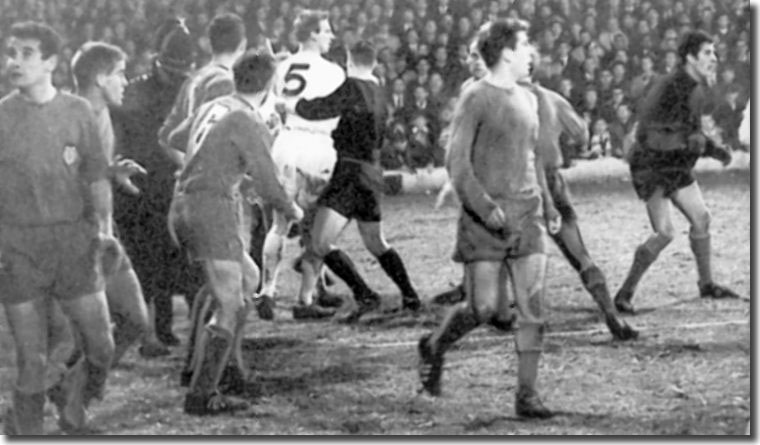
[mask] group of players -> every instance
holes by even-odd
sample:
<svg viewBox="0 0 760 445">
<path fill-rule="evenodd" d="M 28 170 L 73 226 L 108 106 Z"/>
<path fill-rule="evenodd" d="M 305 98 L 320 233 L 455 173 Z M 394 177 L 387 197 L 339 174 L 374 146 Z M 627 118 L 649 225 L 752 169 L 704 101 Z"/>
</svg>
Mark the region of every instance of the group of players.
<svg viewBox="0 0 760 445">
<path fill-rule="evenodd" d="M 214 415 L 248 408 L 248 402 L 219 390 L 223 372 L 231 368 L 247 378 L 240 347 L 249 310 L 255 308 L 262 319 L 272 319 L 279 264 L 284 241 L 294 222 L 302 221 L 301 283 L 294 318 L 334 318 L 350 324 L 379 307 L 380 300 L 336 241 L 349 222 L 356 219 L 363 242 L 402 293 L 402 310 L 417 313 L 422 305 L 398 253 L 386 242 L 382 234 L 380 199 L 383 183 L 377 161 L 386 117 L 385 94 L 372 74 L 377 56 L 372 45 L 361 41 L 348 50 L 347 71 L 321 57 L 334 39 L 326 12 L 302 11 L 294 26 L 300 52 L 280 59 L 268 51 L 246 51 L 245 24 L 233 13 L 214 17 L 208 31 L 214 58 L 184 82 L 158 134 L 163 156 L 173 162 L 167 234 L 202 272 L 204 284 L 192 303 L 193 327 L 182 381 L 189 386 L 183 410 L 190 415 Z M 635 190 L 646 203 L 655 234 L 637 249 L 629 276 L 612 303 L 604 276 L 584 247 L 560 167 L 559 135 L 564 131 L 578 139 L 588 138 L 585 124 L 561 96 L 529 82 L 534 55 L 526 22 L 511 19 L 492 22 L 477 32 L 470 55 L 474 79 L 463 88 L 452 125 L 447 164 L 452 186 L 461 201 L 454 260 L 464 264 L 464 282 L 456 291 L 434 299 L 453 304 L 438 329 L 419 340 L 420 376 L 424 392 L 439 396 L 444 353 L 457 340 L 484 322 L 514 333 L 518 362 L 517 414 L 530 418 L 551 417 L 535 389 L 545 325 L 542 303 L 545 285 L 547 231 L 554 238 L 603 312 L 612 335 L 624 341 L 638 336 L 617 312 L 633 313 L 632 298 L 637 282 L 673 236 L 671 202 L 691 221 L 690 241 L 698 264 L 700 295 L 713 298 L 737 297 L 732 291 L 711 281 L 709 216 L 692 172 L 696 159 L 703 154 L 729 162 L 731 153 L 700 133 L 699 99 L 716 63 L 711 37 L 698 31 L 685 35 L 681 48 L 682 68 L 651 91 L 642 111 L 631 166 Z M 114 155 L 115 138 L 107 107 L 122 104 L 125 54 L 111 44 L 87 42 L 72 60 L 79 97 L 58 91 L 51 84 L 61 40 L 48 25 L 28 21 L 12 26 L 8 46 L 10 80 L 17 89 L 0 103 L 0 296 L 16 345 L 18 374 L 5 426 L 8 434 L 43 434 L 43 409 L 47 397 L 57 406 L 60 427 L 71 434 L 87 430 L 87 406 L 102 396 L 109 368 L 150 326 L 141 283 L 146 280 L 118 240 L 117 232 L 140 228 L 114 228 L 111 181 L 128 191 L 139 192 L 129 177 L 146 173 L 137 162 Z M 339 314 L 313 296 L 325 267 L 346 283 L 354 295 Z M 52 358 L 65 342 L 68 329 L 74 332 L 75 350 L 57 373 Z M 263 238 L 262 272 L 250 253 L 253 235 Z"/>
</svg>

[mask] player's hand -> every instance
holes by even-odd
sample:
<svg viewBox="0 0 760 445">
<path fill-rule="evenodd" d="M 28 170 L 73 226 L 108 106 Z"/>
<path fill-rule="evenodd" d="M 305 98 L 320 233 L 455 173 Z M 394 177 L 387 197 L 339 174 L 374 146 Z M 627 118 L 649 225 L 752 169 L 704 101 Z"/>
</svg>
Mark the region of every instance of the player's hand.
<svg viewBox="0 0 760 445">
<path fill-rule="evenodd" d="M 694 133 L 689 136 L 687 140 L 688 148 L 689 152 L 696 154 L 701 156 L 704 153 L 707 142 L 706 138 L 703 134 L 699 133 Z"/>
<path fill-rule="evenodd" d="M 549 234 L 553 235 L 557 234 L 560 230 L 562 225 L 562 219 L 561 215 L 557 210 L 555 206 L 549 205 L 547 209 L 545 209 L 545 215 L 547 227 Z"/>
<path fill-rule="evenodd" d="M 705 151 L 705 155 L 716 159 L 722 163 L 724 167 L 729 165 L 732 160 L 731 148 L 725 146 L 709 144 Z"/>
<path fill-rule="evenodd" d="M 497 206 L 491 212 L 486 220 L 486 224 L 490 229 L 497 230 L 501 230 L 505 228 L 507 222 L 506 220 L 506 216 L 502 210 Z"/>
<path fill-rule="evenodd" d="M 124 158 L 117 156 L 114 162 L 110 168 L 110 170 L 115 182 L 124 188 L 128 192 L 136 195 L 140 193 L 140 191 L 131 180 L 131 176 L 138 174 L 147 174 L 147 170 L 133 160 Z"/>
</svg>

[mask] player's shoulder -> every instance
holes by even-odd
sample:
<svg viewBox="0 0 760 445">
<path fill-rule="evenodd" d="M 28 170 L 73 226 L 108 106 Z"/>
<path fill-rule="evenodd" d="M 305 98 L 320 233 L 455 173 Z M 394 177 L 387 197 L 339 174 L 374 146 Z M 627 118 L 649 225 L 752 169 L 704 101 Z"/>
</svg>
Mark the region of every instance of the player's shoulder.
<svg viewBox="0 0 760 445">
<path fill-rule="evenodd" d="M 80 96 L 64 91 L 59 91 L 56 100 L 61 108 L 70 112 L 73 116 L 82 117 L 94 116 L 93 110 L 89 101 Z"/>
<path fill-rule="evenodd" d="M 235 89 L 234 81 L 232 77 L 228 75 L 223 75 L 220 73 L 211 77 L 210 76 L 204 86 L 205 94 L 205 99 L 208 100 L 233 93 Z"/>
<path fill-rule="evenodd" d="M 460 103 L 469 104 L 477 103 L 492 95 L 491 86 L 481 79 L 482 80 L 476 80 L 472 82 L 463 89 L 460 95 Z"/>
</svg>

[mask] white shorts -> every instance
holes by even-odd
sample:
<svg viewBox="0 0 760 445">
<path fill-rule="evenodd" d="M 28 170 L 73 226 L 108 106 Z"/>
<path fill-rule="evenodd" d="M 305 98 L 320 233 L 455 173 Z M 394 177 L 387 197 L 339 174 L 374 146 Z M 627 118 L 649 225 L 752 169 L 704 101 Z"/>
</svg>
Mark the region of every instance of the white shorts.
<svg viewBox="0 0 760 445">
<path fill-rule="evenodd" d="M 337 158 L 337 154 L 333 147 L 332 137 L 328 134 L 303 131 L 283 128 L 273 142 L 272 151 L 272 158 L 278 170 L 279 177 L 286 192 L 290 198 L 295 200 L 303 208 L 312 206 L 315 202 L 331 177 Z"/>
</svg>

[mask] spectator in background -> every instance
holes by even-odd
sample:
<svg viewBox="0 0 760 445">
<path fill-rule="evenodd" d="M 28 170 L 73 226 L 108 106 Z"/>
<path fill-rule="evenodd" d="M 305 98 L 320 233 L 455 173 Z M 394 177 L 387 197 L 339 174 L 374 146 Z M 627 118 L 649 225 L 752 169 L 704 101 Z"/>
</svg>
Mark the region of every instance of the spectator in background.
<svg viewBox="0 0 760 445">
<path fill-rule="evenodd" d="M 601 106 L 601 116 L 608 122 L 612 122 L 616 113 L 617 108 L 627 100 L 627 97 L 621 88 L 615 86 L 612 91 L 612 95 L 608 101 Z"/>
<path fill-rule="evenodd" d="M 575 109 L 578 109 L 581 102 L 583 98 L 582 93 L 580 93 L 576 90 L 574 82 L 569 78 L 561 78 L 559 84 L 558 92 L 566 99 L 572 104 Z"/>
<path fill-rule="evenodd" d="M 582 117 L 586 120 L 590 127 L 601 116 L 602 112 L 598 99 L 598 95 L 596 90 L 593 85 L 591 85 L 585 89 L 583 99 L 578 109 Z"/>
<path fill-rule="evenodd" d="M 678 63 L 678 56 L 676 51 L 672 50 L 669 50 L 665 52 L 663 60 L 663 67 L 662 71 L 663 75 L 671 74 L 676 70 Z"/>
<path fill-rule="evenodd" d="M 641 73 L 632 79 L 630 87 L 630 97 L 636 98 L 643 97 L 646 95 L 650 88 L 658 78 L 658 74 L 654 70 L 654 61 L 651 56 L 645 55 L 640 58 Z"/>
<path fill-rule="evenodd" d="M 722 101 L 726 96 L 726 92 L 731 88 L 736 87 L 736 79 L 734 67 L 730 65 L 726 65 L 722 67 L 716 84 L 712 90 L 713 98 L 716 103 Z"/>
<path fill-rule="evenodd" d="M 406 120 L 405 112 L 408 101 L 406 83 L 402 77 L 398 77 L 393 80 L 389 94 L 388 106 L 390 107 L 389 114 L 390 118 L 399 118 Z"/>
<path fill-rule="evenodd" d="M 602 157 L 607 157 L 612 155 L 612 149 L 611 136 L 606 121 L 602 118 L 597 118 L 593 123 L 591 130 L 591 136 L 589 140 L 589 144 L 586 152 L 582 154 L 582 157 L 589 159 L 596 159 Z"/>
<path fill-rule="evenodd" d="M 446 90 L 442 75 L 438 72 L 433 72 L 430 76 L 429 81 L 427 86 L 429 94 L 429 100 L 431 105 L 431 109 L 438 114 L 448 101 L 450 93 Z M 442 127 L 439 121 L 438 128 Z"/>
<path fill-rule="evenodd" d="M 625 159 L 627 155 L 629 147 L 626 141 L 632 140 L 634 133 L 635 123 L 632 116 L 632 111 L 629 104 L 625 102 L 618 105 L 615 111 L 615 116 L 611 122 L 609 129 L 610 134 L 611 150 L 612 156 Z"/>
<path fill-rule="evenodd" d="M 738 148 L 739 144 L 738 135 L 738 130 L 742 119 L 743 107 L 743 103 L 739 101 L 740 88 L 736 85 L 732 85 L 724 91 L 724 96 L 715 108 L 712 115 L 716 125 L 722 130 L 723 142 L 733 148 Z"/>
<path fill-rule="evenodd" d="M 430 117 L 425 113 L 417 113 L 412 116 L 409 125 L 409 141 L 407 162 L 409 167 L 413 169 L 428 168 L 435 166 L 439 166 L 443 164 L 443 154 L 437 145 L 437 136 L 433 128 Z"/>
<path fill-rule="evenodd" d="M 380 163 L 383 168 L 387 170 L 399 170 L 409 168 L 410 164 L 409 159 L 409 142 L 407 132 L 407 128 L 403 120 L 399 119 L 394 119 L 388 127 L 388 133 L 385 139 L 385 144 L 381 151 Z"/>
<path fill-rule="evenodd" d="M 616 61 L 613 65 L 611 71 L 613 76 L 612 83 L 613 91 L 615 87 L 616 88 L 620 88 L 624 93 L 624 94 L 628 94 L 630 87 L 629 88 L 630 82 L 627 76 L 627 71 L 625 62 L 620 61 Z"/>
<path fill-rule="evenodd" d="M 608 102 L 612 96 L 612 84 L 613 76 L 610 70 L 605 68 L 605 69 L 600 70 L 598 78 L 597 88 L 597 92 L 599 97 L 599 101 L 603 104 Z"/>
<path fill-rule="evenodd" d="M 430 122 L 436 119 L 437 111 L 429 100 L 429 92 L 424 84 L 418 84 L 414 86 L 412 94 L 412 99 L 405 109 L 404 114 L 408 119 L 406 123 L 411 126 L 411 122 L 417 115 L 422 115 Z"/>
</svg>

